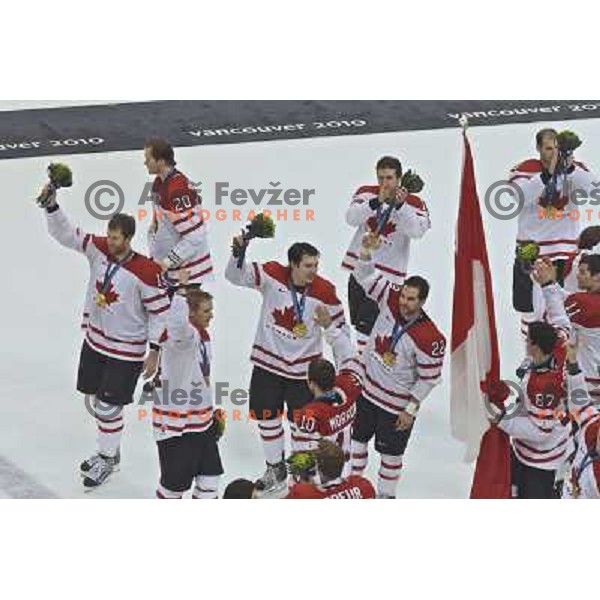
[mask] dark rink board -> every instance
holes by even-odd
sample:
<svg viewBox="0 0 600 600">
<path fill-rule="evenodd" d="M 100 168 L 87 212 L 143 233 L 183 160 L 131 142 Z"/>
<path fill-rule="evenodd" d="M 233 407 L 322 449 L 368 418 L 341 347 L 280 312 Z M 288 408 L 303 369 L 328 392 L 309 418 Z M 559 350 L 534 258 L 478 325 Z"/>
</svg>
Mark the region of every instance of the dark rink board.
<svg viewBox="0 0 600 600">
<path fill-rule="evenodd" d="M 471 126 L 550 121 L 600 117 L 600 100 L 538 100 L 490 101 L 458 100 L 454 101 L 167 101 L 12 111 L 0 112 L 0 159 L 141 149 L 147 137 L 165 137 L 176 147 L 226 143 L 234 143 L 403 131 L 427 130 L 456 127 L 458 117 L 463 113 L 467 115 Z"/>
</svg>

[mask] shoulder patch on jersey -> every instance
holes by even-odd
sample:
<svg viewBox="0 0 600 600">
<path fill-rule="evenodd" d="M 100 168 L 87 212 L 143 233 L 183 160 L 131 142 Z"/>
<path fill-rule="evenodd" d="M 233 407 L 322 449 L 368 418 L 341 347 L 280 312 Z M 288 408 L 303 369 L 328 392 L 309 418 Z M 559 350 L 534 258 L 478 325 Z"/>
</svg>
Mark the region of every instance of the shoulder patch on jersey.
<svg viewBox="0 0 600 600">
<path fill-rule="evenodd" d="M 326 279 L 318 275 L 315 277 L 311 286 L 309 296 L 316 298 L 323 302 L 325 304 L 332 305 L 336 305 L 340 303 L 339 299 L 337 297 L 335 285 Z"/>
<path fill-rule="evenodd" d="M 543 166 L 541 160 L 537 159 L 528 159 L 519 163 L 512 168 L 510 172 L 533 173 L 531 174 L 543 172 Z"/>
<path fill-rule="evenodd" d="M 589 292 L 578 292 L 569 295 L 565 301 L 565 309 L 571 321 L 572 322 L 587 328 L 600 328 L 600 294 Z"/>
<path fill-rule="evenodd" d="M 400 317 L 399 306 L 399 299 L 402 286 L 394 283 L 390 283 L 388 290 L 387 304 L 390 311 L 396 320 Z"/>
<path fill-rule="evenodd" d="M 99 251 L 108 256 L 109 255 L 109 251 L 107 242 L 107 238 L 103 236 L 92 235 L 91 240 L 93 244 Z"/>
<path fill-rule="evenodd" d="M 440 343 L 444 346 L 446 341 L 444 336 L 430 318 L 425 313 L 425 318 L 414 326 L 408 330 L 407 334 L 412 338 L 414 342 L 420 350 L 430 356 L 433 356 L 432 352 L 437 349 L 437 352 L 440 352 Z M 443 358 L 443 352 L 439 357 Z"/>
<path fill-rule="evenodd" d="M 124 268 L 133 274 L 145 284 L 152 287 L 159 287 L 159 284 L 161 276 L 161 269 L 159 265 L 150 259 L 135 252 L 133 258 L 123 265 Z"/>
<path fill-rule="evenodd" d="M 276 261 L 270 261 L 263 264 L 262 267 L 263 271 L 270 277 L 287 286 L 289 281 L 290 273 L 290 268 Z"/>
<path fill-rule="evenodd" d="M 408 195 L 405 201 L 406 203 L 415 208 L 421 210 L 427 210 L 427 207 L 423 200 L 419 197 L 411 194 L 412 195 Z"/>
<path fill-rule="evenodd" d="M 379 185 L 366 185 L 359 187 L 356 191 L 354 195 L 356 196 L 364 194 L 368 194 L 377 195 L 379 194 Z"/>
</svg>

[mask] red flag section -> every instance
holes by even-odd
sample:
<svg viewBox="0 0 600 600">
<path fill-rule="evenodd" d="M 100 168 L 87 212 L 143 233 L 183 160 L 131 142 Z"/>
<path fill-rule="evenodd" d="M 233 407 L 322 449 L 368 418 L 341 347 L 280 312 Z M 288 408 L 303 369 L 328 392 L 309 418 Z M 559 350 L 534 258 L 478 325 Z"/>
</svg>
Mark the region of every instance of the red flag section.
<svg viewBox="0 0 600 600">
<path fill-rule="evenodd" d="M 464 158 L 456 238 L 451 358 L 451 423 L 453 436 L 465 443 L 467 461 L 478 457 L 471 492 L 471 498 L 509 498 L 511 494 L 510 467 L 510 450 L 508 436 L 498 428 L 489 426 L 483 390 L 497 389 L 500 381 L 500 367 L 491 275 L 488 258 L 485 235 L 476 185 L 471 147 L 465 131 L 464 136 Z M 500 398 L 494 396 L 489 402 L 500 402 Z"/>
</svg>

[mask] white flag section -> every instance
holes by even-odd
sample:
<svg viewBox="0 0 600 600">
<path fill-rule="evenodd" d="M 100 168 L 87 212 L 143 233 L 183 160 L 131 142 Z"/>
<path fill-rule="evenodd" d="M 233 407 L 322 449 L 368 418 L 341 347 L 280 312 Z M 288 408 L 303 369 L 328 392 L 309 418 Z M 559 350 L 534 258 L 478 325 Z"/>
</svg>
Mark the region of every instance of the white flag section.
<svg viewBox="0 0 600 600">
<path fill-rule="evenodd" d="M 472 303 L 474 309 L 473 322 L 464 341 L 451 354 L 451 430 L 454 437 L 465 444 L 465 461 L 470 462 L 476 459 L 478 455 L 482 436 L 489 427 L 481 386 L 486 380 L 491 368 L 492 353 L 491 344 L 490 319 L 486 297 L 486 283 L 483 266 L 480 261 L 472 261 L 473 298 L 464 298 L 465 303 Z"/>
<path fill-rule="evenodd" d="M 453 301 L 451 369 L 451 430 L 454 437 L 465 444 L 465 461 L 471 461 L 479 456 L 482 437 L 489 427 L 482 388 L 486 390 L 499 381 L 500 371 L 491 274 L 487 252 L 486 240 L 476 186 L 472 153 L 467 135 L 463 131 L 464 157 L 456 235 L 454 296 Z"/>
</svg>

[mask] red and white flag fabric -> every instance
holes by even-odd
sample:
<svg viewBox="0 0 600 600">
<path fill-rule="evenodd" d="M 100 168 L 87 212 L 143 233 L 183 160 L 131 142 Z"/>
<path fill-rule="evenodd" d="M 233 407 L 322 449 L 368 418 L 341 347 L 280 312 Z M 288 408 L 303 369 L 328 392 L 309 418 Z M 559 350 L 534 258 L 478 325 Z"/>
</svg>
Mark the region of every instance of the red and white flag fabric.
<svg viewBox="0 0 600 600">
<path fill-rule="evenodd" d="M 466 445 L 466 461 L 477 460 L 471 492 L 471 498 L 509 498 L 511 492 L 509 439 L 505 433 L 489 424 L 483 390 L 501 390 L 499 356 L 491 275 L 481 212 L 476 186 L 472 153 L 467 134 L 463 130 L 464 148 L 464 158 L 456 236 L 451 358 L 451 428 L 453 436 Z M 503 399 L 492 393 L 488 401 L 498 403 Z"/>
</svg>

